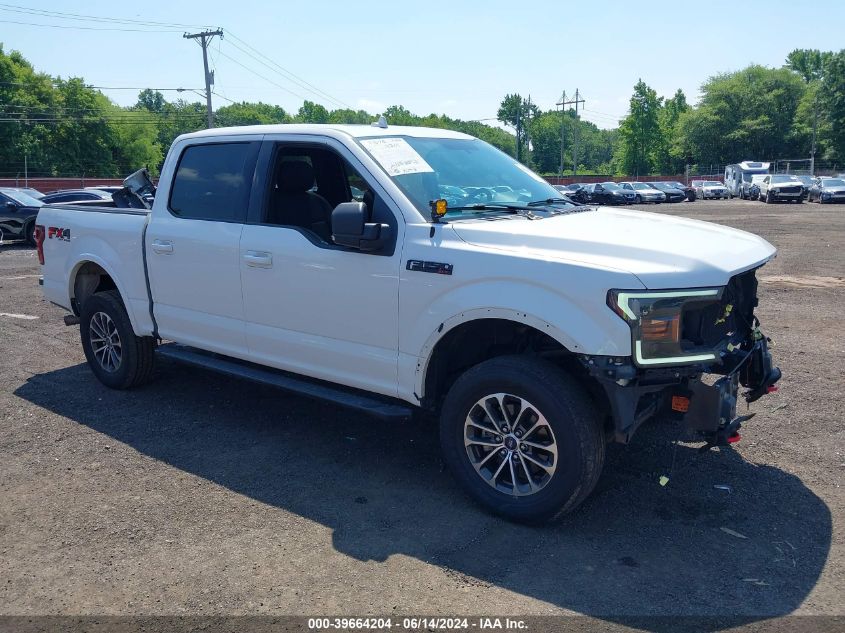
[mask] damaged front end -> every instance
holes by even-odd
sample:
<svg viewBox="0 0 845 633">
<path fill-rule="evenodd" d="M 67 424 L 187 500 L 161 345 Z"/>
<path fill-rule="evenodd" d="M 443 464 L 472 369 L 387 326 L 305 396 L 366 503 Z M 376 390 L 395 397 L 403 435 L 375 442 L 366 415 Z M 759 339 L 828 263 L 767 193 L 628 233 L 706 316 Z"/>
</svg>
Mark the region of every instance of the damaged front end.
<svg viewBox="0 0 845 633">
<path fill-rule="evenodd" d="M 608 294 L 608 305 L 630 325 L 632 333 L 632 357 L 581 356 L 582 364 L 604 389 L 610 404 L 614 440 L 627 443 L 637 428 L 648 419 L 658 415 L 667 415 L 683 423 L 696 437 L 705 441 L 705 448 L 727 445 L 738 440 L 740 424 L 754 415 L 737 416 L 737 402 L 740 395 L 749 403 L 774 390 L 782 372 L 773 365 L 768 339 L 761 331 L 754 310 L 757 305 L 757 282 L 754 269 L 734 276 L 725 287 L 652 291 L 611 290 Z M 746 389 L 740 394 L 740 385 Z"/>
</svg>

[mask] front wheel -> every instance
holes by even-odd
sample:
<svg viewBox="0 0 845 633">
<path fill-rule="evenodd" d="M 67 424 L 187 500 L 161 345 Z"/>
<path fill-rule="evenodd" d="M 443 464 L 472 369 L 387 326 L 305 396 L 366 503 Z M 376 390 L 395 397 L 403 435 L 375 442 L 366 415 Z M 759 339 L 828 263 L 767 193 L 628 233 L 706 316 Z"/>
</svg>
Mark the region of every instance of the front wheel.
<svg viewBox="0 0 845 633">
<path fill-rule="evenodd" d="M 636 204 L 640 204 L 642 203 L 642 199 L 640 195 L 638 193 L 635 198 L 635 202 Z"/>
<path fill-rule="evenodd" d="M 80 329 L 82 345 L 88 364 L 97 378 L 106 386 L 115 389 L 126 389 L 146 383 L 152 378 L 154 359 L 154 339 L 150 337 L 140 337 L 135 334 L 125 308 L 116 289 L 96 293 L 85 300 L 82 306 L 80 320 Z"/>
<path fill-rule="evenodd" d="M 508 356 L 488 360 L 470 369 L 455 382 L 445 400 L 441 416 L 440 437 L 444 459 L 460 483 L 471 496 L 494 513 L 516 521 L 536 523 L 557 518 L 573 510 L 590 494 L 599 478 L 604 461 L 605 443 L 598 411 L 580 386 L 555 365 L 540 359 L 518 356 Z"/>
<path fill-rule="evenodd" d="M 32 246 L 36 246 L 35 231 L 35 221 L 31 221 L 26 227 L 24 232 L 24 236 L 27 242 Z"/>
</svg>

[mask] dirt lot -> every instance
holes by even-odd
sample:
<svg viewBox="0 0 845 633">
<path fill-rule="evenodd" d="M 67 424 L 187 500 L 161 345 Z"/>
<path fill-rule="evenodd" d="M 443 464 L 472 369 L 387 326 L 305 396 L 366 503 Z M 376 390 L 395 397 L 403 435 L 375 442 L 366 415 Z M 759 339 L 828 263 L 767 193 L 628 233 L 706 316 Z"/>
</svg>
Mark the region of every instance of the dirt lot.
<svg viewBox="0 0 845 633">
<path fill-rule="evenodd" d="M 842 482 L 845 469 L 842 307 L 845 296 L 845 206 L 769 205 L 735 200 L 662 205 L 651 210 L 709 220 L 759 233 L 778 247 L 781 254 L 761 272 L 761 318 L 784 374 L 780 391 L 751 406 L 758 415 L 745 426 L 738 449 L 697 454 L 696 445 L 671 446 L 677 430 L 665 422 L 642 429 L 631 446 L 612 446 L 598 490 L 577 513 L 554 527 L 527 529 L 486 515 L 463 496 L 440 462 L 434 428 L 422 422 L 394 426 L 263 387 L 161 362 L 155 383 L 132 392 L 112 392 L 99 384 L 85 366 L 76 328 L 63 327 L 61 310 L 42 301 L 37 284 L 38 266 L 33 250 L 7 241 L 0 254 L 0 614 L 587 614 L 617 623 L 636 615 L 697 614 L 750 616 L 752 620 L 780 614 L 842 614 L 845 506 Z"/>
</svg>

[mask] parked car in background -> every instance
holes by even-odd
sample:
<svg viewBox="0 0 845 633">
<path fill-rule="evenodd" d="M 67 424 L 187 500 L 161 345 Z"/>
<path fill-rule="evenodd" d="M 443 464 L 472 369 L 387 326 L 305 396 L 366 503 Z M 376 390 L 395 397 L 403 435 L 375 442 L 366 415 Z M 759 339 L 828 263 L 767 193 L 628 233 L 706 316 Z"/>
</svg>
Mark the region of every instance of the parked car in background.
<svg viewBox="0 0 845 633">
<path fill-rule="evenodd" d="M 683 190 L 671 183 L 663 182 L 651 182 L 650 185 L 664 193 L 666 202 L 675 203 L 684 201 L 688 198 L 688 194 Z M 695 198 L 693 189 L 693 200 Z"/>
<path fill-rule="evenodd" d="M 589 202 L 589 197 L 586 191 L 584 191 L 583 186 L 578 184 L 572 184 L 568 185 L 553 185 L 553 187 L 563 195 L 573 201 L 583 204 Z"/>
<path fill-rule="evenodd" d="M 583 204 L 587 204 L 590 200 L 590 196 L 584 188 L 584 185 L 577 183 L 573 183 L 569 185 L 557 185 L 555 188 L 570 199 Z"/>
<path fill-rule="evenodd" d="M 60 190 L 44 195 L 41 200 L 45 204 L 56 204 L 95 200 L 112 200 L 111 194 L 97 189 L 72 189 L 70 190 Z"/>
<path fill-rule="evenodd" d="M 744 161 L 739 163 L 726 166 L 724 176 L 724 184 L 728 190 L 730 197 L 741 196 L 743 187 L 746 183 L 750 183 L 752 175 L 768 175 L 770 168 L 770 163 L 757 161 Z"/>
<path fill-rule="evenodd" d="M 15 188 L 0 188 L 0 237 L 25 238 L 30 244 L 35 245 L 35 219 L 40 209 L 44 203 L 40 200 L 33 197 Z"/>
<path fill-rule="evenodd" d="M 615 205 L 626 204 L 633 204 L 637 201 L 634 191 L 627 191 L 614 182 L 604 182 L 586 184 L 583 188 L 589 197 L 589 202 L 597 204 Z"/>
<path fill-rule="evenodd" d="M 695 187 L 690 185 L 686 185 L 680 182 L 676 181 L 669 181 L 662 183 L 684 192 L 688 201 L 695 201 L 697 198 L 697 193 Z"/>
<path fill-rule="evenodd" d="M 741 199 L 754 200 L 759 200 L 760 183 L 766 176 L 766 174 L 753 174 L 748 181 L 743 181 L 739 195 Z"/>
<path fill-rule="evenodd" d="M 759 199 L 768 203 L 772 203 L 778 201 L 793 201 L 802 203 L 804 194 L 803 185 L 799 179 L 793 175 L 781 174 L 765 175 L 759 183 Z"/>
<path fill-rule="evenodd" d="M 45 194 L 38 190 L 30 187 L 10 187 L 5 189 L 15 190 L 23 193 L 28 195 L 33 198 L 37 199 L 41 199 Z"/>
<path fill-rule="evenodd" d="M 808 201 L 816 201 L 820 203 L 838 203 L 845 202 L 845 179 L 839 178 L 819 177 L 809 190 L 808 197 Z"/>
<path fill-rule="evenodd" d="M 804 188 L 803 197 L 805 200 L 808 199 L 808 194 L 811 187 L 815 184 L 816 180 L 817 179 L 810 175 L 797 175 L 796 177 L 800 180 Z"/>
<path fill-rule="evenodd" d="M 697 189 L 697 196 L 703 199 L 726 199 L 730 196 L 728 190 L 720 181 L 700 181 L 701 185 Z"/>
<path fill-rule="evenodd" d="M 623 182 L 618 184 L 625 190 L 635 192 L 635 203 L 660 203 L 666 201 L 666 194 L 647 183 L 641 182 Z"/>
<path fill-rule="evenodd" d="M 465 190 L 459 187 L 450 185 L 439 185 L 438 189 L 441 197 L 446 200 L 448 206 L 464 205 L 469 195 Z M 360 199 L 363 200 L 363 191 Z"/>
<path fill-rule="evenodd" d="M 111 193 L 115 193 L 122 190 L 123 188 L 122 186 L 112 185 L 103 185 L 99 186 L 96 185 L 92 186 L 87 186 L 83 189 L 90 190 L 97 190 L 106 192 Z"/>
</svg>

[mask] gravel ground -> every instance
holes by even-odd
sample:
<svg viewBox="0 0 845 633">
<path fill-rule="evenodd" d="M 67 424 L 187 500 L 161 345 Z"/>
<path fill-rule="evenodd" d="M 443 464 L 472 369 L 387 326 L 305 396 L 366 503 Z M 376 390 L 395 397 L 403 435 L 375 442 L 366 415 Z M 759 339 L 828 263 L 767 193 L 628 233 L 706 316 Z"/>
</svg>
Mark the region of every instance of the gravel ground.
<svg viewBox="0 0 845 633">
<path fill-rule="evenodd" d="M 845 343 L 841 328 L 845 237 L 845 208 L 819 205 L 772 205 L 734 200 L 663 205 L 646 209 L 718 222 L 758 233 L 779 247 L 779 257 L 761 271 L 761 318 L 784 374 L 780 392 L 751 405 L 757 416 L 745 426 L 738 449 L 697 454 L 696 445 L 671 445 L 678 432 L 668 422 L 647 424 L 629 446 L 611 446 L 599 488 L 578 512 L 553 527 L 531 528 L 509 524 L 484 513 L 465 498 L 440 463 L 434 427 L 422 420 L 399 427 L 252 384 L 161 362 L 155 383 L 131 392 L 113 392 L 100 385 L 85 365 L 76 328 L 63 327 L 61 310 L 44 302 L 37 285 L 38 266 L 33 250 L 8 241 L 0 247 L 0 614 L 302 614 L 586 614 L 617 623 L 638 615 L 745 615 L 754 620 L 788 613 L 842 615 L 845 448 L 841 429 Z"/>
</svg>

